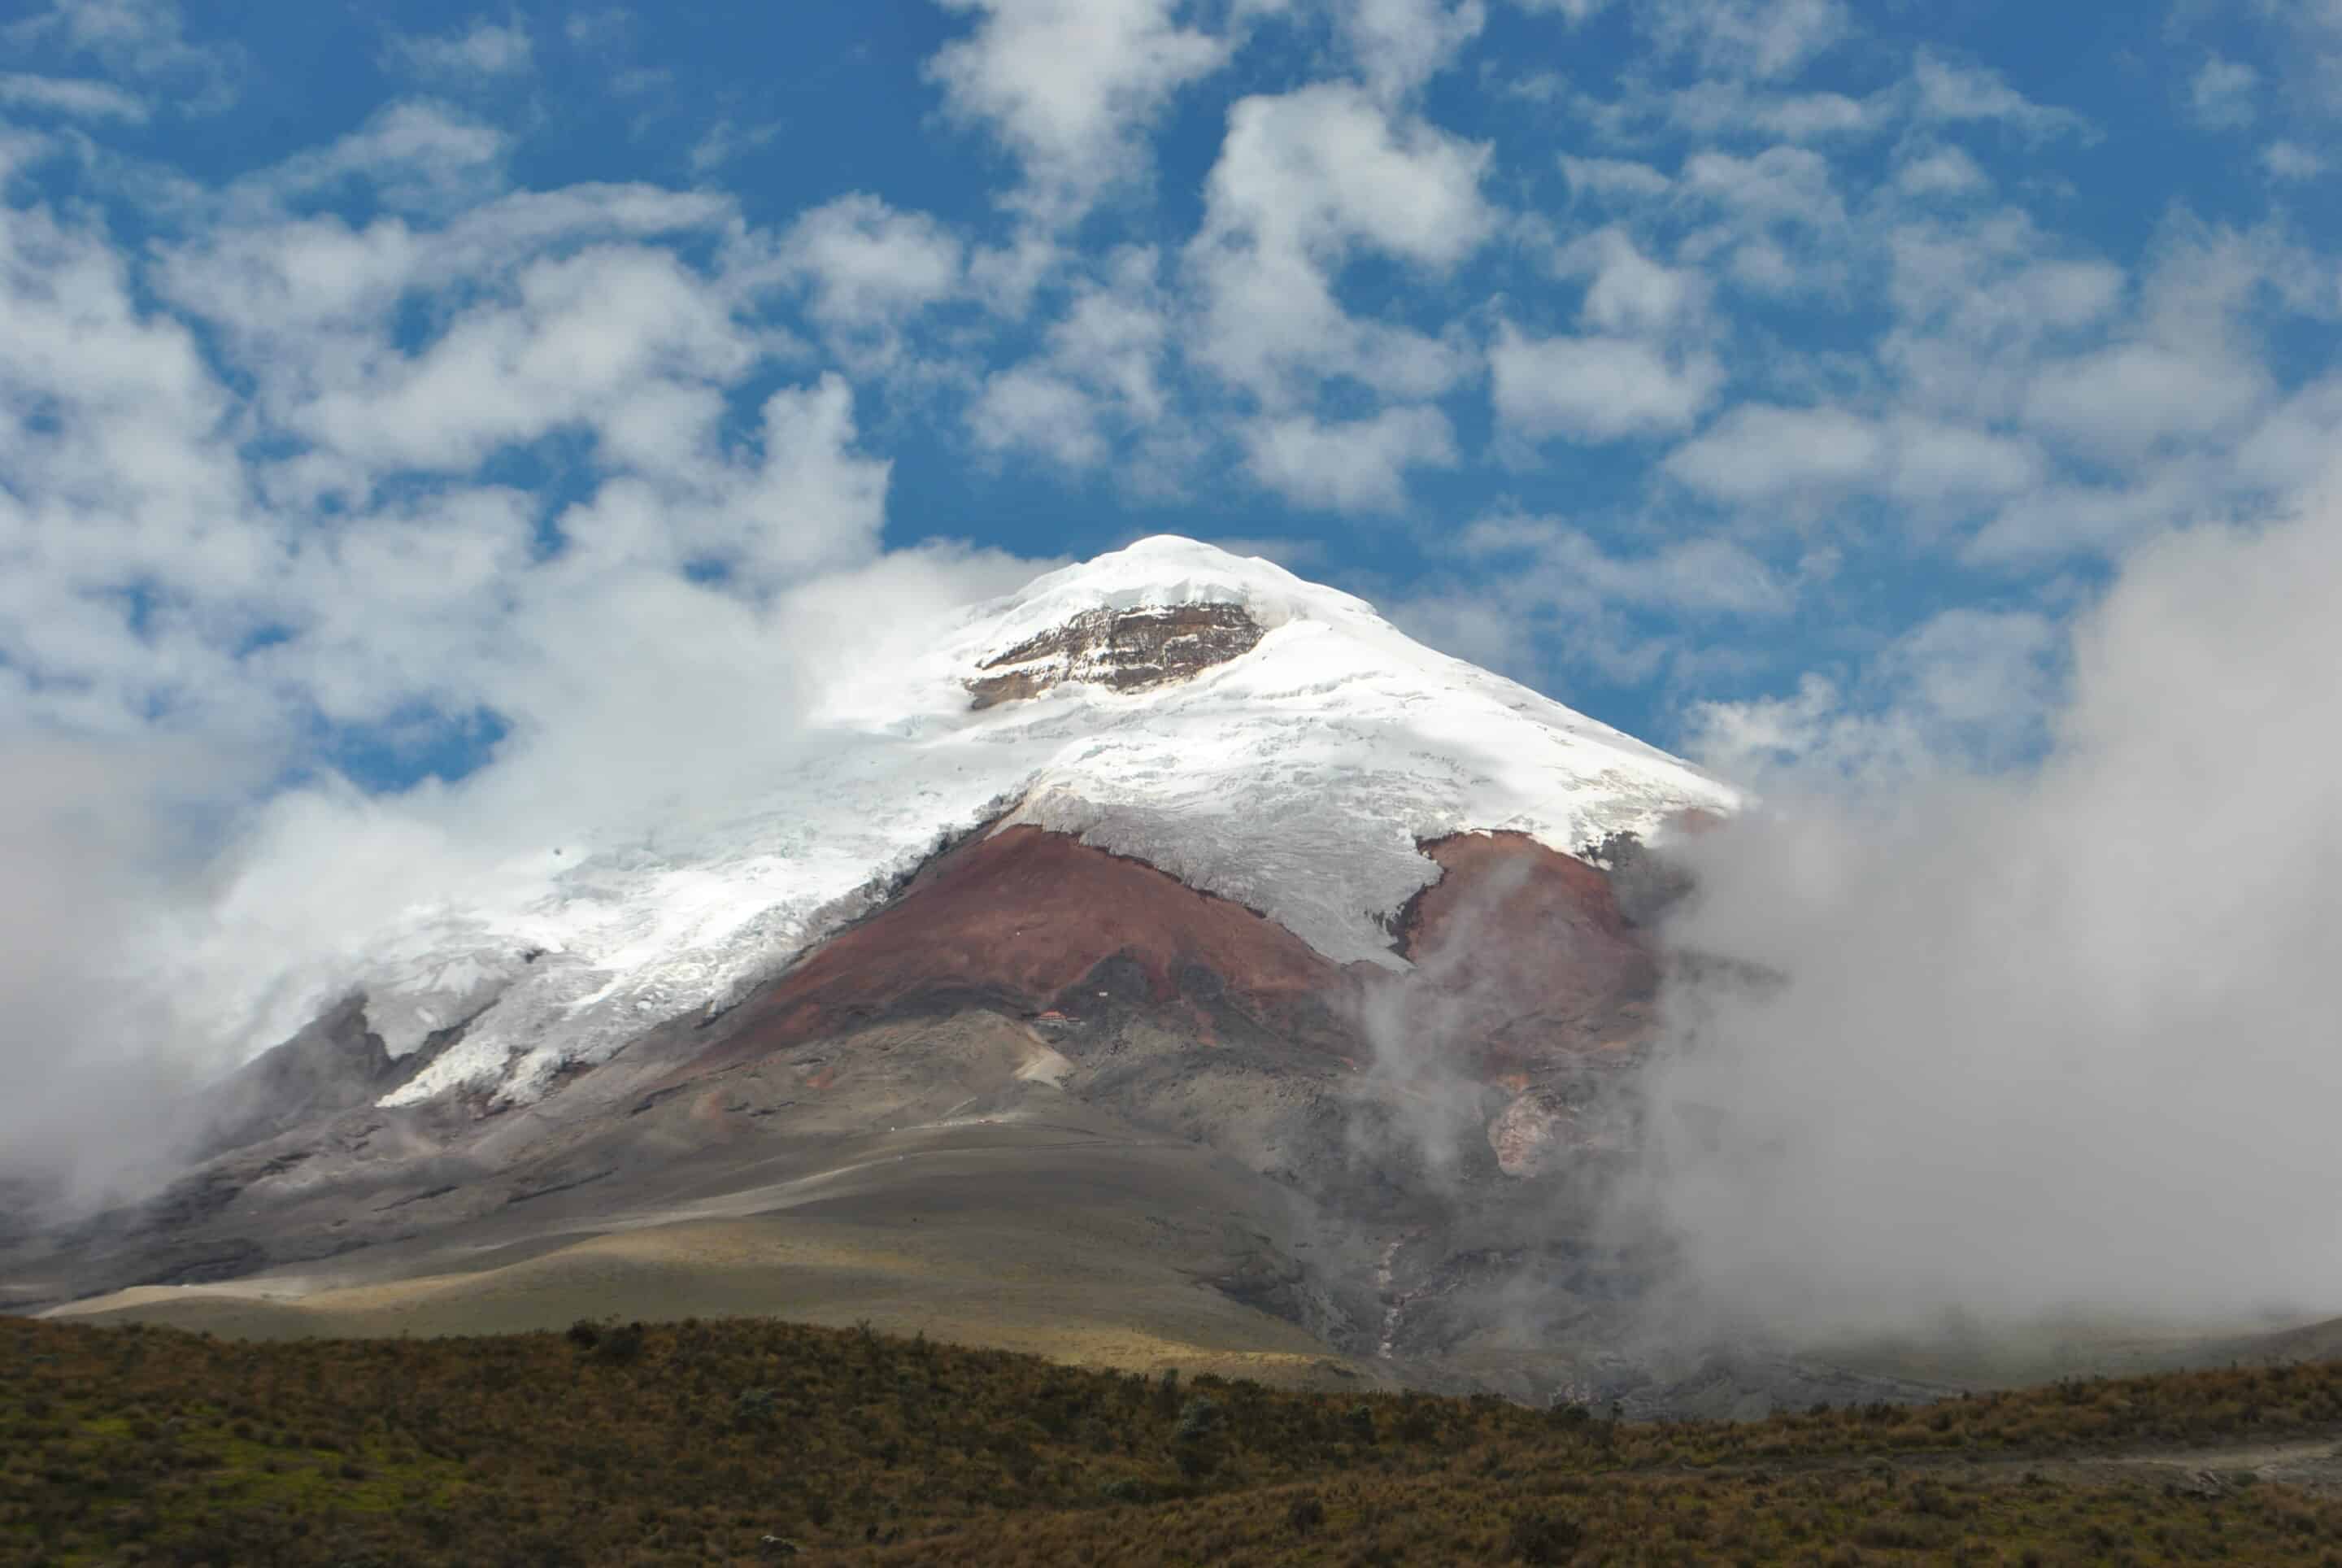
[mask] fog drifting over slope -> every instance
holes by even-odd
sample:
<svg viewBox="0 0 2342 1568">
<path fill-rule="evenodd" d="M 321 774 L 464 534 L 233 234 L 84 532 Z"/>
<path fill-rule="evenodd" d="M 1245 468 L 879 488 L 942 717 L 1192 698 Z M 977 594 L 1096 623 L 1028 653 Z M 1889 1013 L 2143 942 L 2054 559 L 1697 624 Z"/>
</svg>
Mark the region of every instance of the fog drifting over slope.
<svg viewBox="0 0 2342 1568">
<path fill-rule="evenodd" d="M 1857 798 L 1776 778 L 1767 807 L 1687 848 L 1702 892 L 1669 926 L 1672 945 L 1776 972 L 1777 983 L 1713 963 L 1680 970 L 1666 998 L 1672 1045 L 1654 1071 L 1653 1201 L 1685 1240 L 1688 1277 L 1708 1311 L 1800 1334 L 1932 1326 L 1950 1309 L 1991 1318 L 2078 1309 L 2189 1318 L 2272 1309 L 2342 1314 L 2342 1035 L 2335 1003 L 2342 940 L 2342 508 L 2330 500 L 2265 533 L 2207 528 L 2170 537 L 2131 558 L 2104 601 L 2077 624 L 2069 693 L 2038 769 L 1979 778 L 1949 770 Z"/>
<path fill-rule="evenodd" d="M 506 662 L 480 669 L 480 686 L 514 726 L 485 765 L 453 785 L 431 779 L 399 795 L 367 795 L 335 773 L 270 796 L 265 786 L 285 753 L 146 737 L 111 742 L 58 736 L 12 741 L 0 794 L 0 1178 L 31 1178 L 76 1207 L 125 1196 L 168 1176 L 195 1128 L 185 1114 L 191 1092 L 296 1030 L 346 986 L 385 930 L 418 906 L 525 900 L 552 891 L 553 849 L 673 831 L 755 799 L 776 769 L 832 742 L 816 709 L 851 714 L 858 682 L 894 668 L 963 607 L 1020 584 L 1044 564 L 944 543 L 894 550 L 754 602 L 650 575 L 520 621 Z"/>
<path fill-rule="evenodd" d="M 136 967 L 121 961 L 132 944 L 153 952 L 188 915 L 201 876 L 186 860 L 189 812 L 199 816 L 216 791 L 232 787 L 237 771 L 215 751 L 195 745 L 147 741 L 95 741 L 14 737 L 0 779 L 0 1178 L 35 1172 L 78 1186 L 100 1168 L 115 1174 L 150 1170 L 160 1161 L 155 1130 L 191 1084 L 225 1065 L 220 1041 L 191 1050 L 171 986 L 140 983 Z"/>
</svg>

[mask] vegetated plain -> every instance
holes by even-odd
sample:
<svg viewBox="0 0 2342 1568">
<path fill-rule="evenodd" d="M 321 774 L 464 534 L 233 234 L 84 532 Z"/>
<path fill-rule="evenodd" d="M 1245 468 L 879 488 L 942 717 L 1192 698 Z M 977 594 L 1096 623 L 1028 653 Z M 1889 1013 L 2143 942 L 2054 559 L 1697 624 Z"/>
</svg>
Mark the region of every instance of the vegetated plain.
<svg viewBox="0 0 2342 1568">
<path fill-rule="evenodd" d="M 742 1319 L 449 1339 L 237 1342 L 165 1329 L 0 1319 L 0 1561 L 28 1563 L 2329 1563 L 2342 1564 L 2342 1506 L 2332 1449 L 2342 1434 L 2342 1363 L 2323 1362 L 2067 1382 L 1921 1405 L 1820 1409 L 1750 1422 L 1618 1423 L 1577 1405 L 1540 1412 L 1495 1399 L 1290 1392 L 1210 1375 L 1149 1378 L 871 1332 Z"/>
</svg>

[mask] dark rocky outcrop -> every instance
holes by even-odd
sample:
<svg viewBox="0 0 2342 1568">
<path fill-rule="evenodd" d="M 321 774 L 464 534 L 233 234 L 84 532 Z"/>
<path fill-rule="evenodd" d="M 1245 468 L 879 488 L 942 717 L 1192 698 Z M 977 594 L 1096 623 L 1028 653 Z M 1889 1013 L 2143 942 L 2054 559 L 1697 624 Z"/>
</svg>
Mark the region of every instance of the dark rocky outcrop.
<svg viewBox="0 0 2342 1568">
<path fill-rule="evenodd" d="M 374 1101 L 403 1076 L 402 1065 L 389 1057 L 383 1040 L 367 1026 L 364 994 L 354 992 L 331 1007 L 291 1038 L 255 1059 L 212 1091 L 197 1111 L 202 1130 L 199 1149 L 206 1154 L 250 1146 L 302 1125 Z"/>
<path fill-rule="evenodd" d="M 975 709 L 1028 698 L 1066 682 L 1095 683 L 1119 691 L 1133 691 L 1182 679 L 1248 653 L 1266 633 L 1243 607 L 1230 604 L 1197 604 L 1089 611 L 980 664 L 990 674 L 967 681 Z"/>
</svg>

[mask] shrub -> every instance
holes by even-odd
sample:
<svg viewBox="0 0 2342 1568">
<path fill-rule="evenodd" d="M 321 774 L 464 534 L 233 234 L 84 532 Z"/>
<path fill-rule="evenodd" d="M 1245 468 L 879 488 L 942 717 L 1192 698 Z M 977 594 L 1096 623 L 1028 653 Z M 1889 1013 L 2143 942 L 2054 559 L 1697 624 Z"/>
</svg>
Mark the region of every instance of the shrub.
<svg viewBox="0 0 2342 1568">
<path fill-rule="evenodd" d="M 644 1323 L 635 1322 L 611 1330 L 600 1335 L 598 1342 L 592 1345 L 589 1353 L 596 1360 L 613 1364 L 628 1364 L 639 1359 L 645 1348 L 646 1332 Z"/>
<path fill-rule="evenodd" d="M 1198 1396 L 1187 1401 L 1181 1411 L 1177 1426 L 1175 1431 L 1175 1442 L 1195 1442 L 1207 1440 L 1219 1432 L 1225 1422 L 1219 1406 L 1207 1397 Z"/>
<path fill-rule="evenodd" d="M 2275 1486 L 2227 1488 L 2212 1503 L 2184 1490 L 2087 1481 L 1972 1483 L 1899 1457 L 1944 1409 L 1957 1412 L 1952 1438 L 2020 1454 L 2261 1431 L 2327 1437 L 2342 1419 L 2342 1365 L 2089 1382 L 2087 1401 L 2047 1388 L 1866 1418 L 1859 1404 L 1823 1417 L 1642 1424 L 1429 1395 L 1371 1398 L 1077 1371 L 1010 1354 L 749 1319 L 636 1333 L 605 1322 L 584 1334 L 254 1344 L 0 1317 L 0 1560 L 277 1563 L 286 1568 L 481 1560 L 669 1568 L 756 1560 L 764 1533 L 782 1529 L 823 1560 L 904 1543 L 875 1561 L 967 1568 L 1000 1562 L 1475 1562 L 1851 1560 L 1913 1553 L 1981 1560 L 2316 1562 L 2342 1531 L 2342 1502 Z M 593 1363 L 613 1338 L 656 1371 L 617 1373 Z M 1438 1442 L 1393 1441 L 1427 1422 Z M 763 1435 L 767 1409 L 786 1444 Z"/>
<path fill-rule="evenodd" d="M 1566 1562 L 1584 1542 L 1585 1532 L 1576 1520 L 1567 1515 L 1545 1512 L 1534 1512 L 1516 1516 L 1507 1537 L 1506 1551 L 1509 1558 L 1534 1564 L 1552 1564 Z"/>
<path fill-rule="evenodd" d="M 1188 1400 L 1182 1409 L 1174 1434 L 1174 1458 L 1183 1476 L 1192 1481 L 1212 1473 L 1219 1460 L 1219 1439 L 1226 1422 L 1219 1406 L 1207 1397 L 1198 1396 Z"/>
</svg>

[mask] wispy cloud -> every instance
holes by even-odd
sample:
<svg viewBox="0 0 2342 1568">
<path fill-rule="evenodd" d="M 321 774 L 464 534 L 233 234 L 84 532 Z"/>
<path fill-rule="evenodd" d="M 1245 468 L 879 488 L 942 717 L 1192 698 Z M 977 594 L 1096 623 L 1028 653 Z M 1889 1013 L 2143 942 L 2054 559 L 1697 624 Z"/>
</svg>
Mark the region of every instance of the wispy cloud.
<svg viewBox="0 0 2342 1568">
<path fill-rule="evenodd" d="M 115 77 L 139 82 L 168 95 L 171 106 L 184 112 L 216 112 L 235 100 L 246 65 L 245 50 L 237 44 L 223 41 L 197 42 L 190 38 L 178 0 L 51 0 L 47 5 L 0 27 L 0 37 L 23 50 L 44 49 L 72 62 L 95 61 Z"/>
<path fill-rule="evenodd" d="M 1405 476 L 1411 467 L 1451 467 L 1458 461 L 1452 429 L 1446 417 L 1436 409 L 1421 406 L 1386 408 L 1369 418 L 1326 422 L 1306 415 L 1263 418 L 1246 434 L 1247 458 L 1252 474 L 1264 486 L 1301 507 L 1343 511 L 1393 511 L 1405 499 Z"/>
<path fill-rule="evenodd" d="M 528 74 L 535 66 L 534 41 L 525 25 L 517 15 L 502 24 L 477 19 L 462 30 L 444 35 L 395 36 L 389 45 L 386 56 L 392 64 L 428 77 L 495 79 Z"/>
<path fill-rule="evenodd" d="M 144 99 L 111 84 L 82 78 L 53 77 L 16 73 L 0 74 L 0 108 L 42 111 L 71 116 L 142 123 L 149 117 L 151 110 Z"/>
<path fill-rule="evenodd" d="M 2188 97 L 2189 108 L 2198 122 L 2213 129 L 2234 129 L 2249 125 L 2256 116 L 2256 94 L 2260 83 L 2259 73 L 2248 64 L 2215 55 L 2207 60 L 2191 83 Z"/>
</svg>

